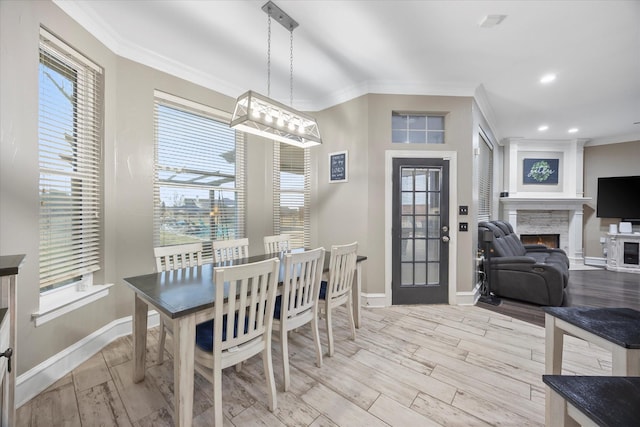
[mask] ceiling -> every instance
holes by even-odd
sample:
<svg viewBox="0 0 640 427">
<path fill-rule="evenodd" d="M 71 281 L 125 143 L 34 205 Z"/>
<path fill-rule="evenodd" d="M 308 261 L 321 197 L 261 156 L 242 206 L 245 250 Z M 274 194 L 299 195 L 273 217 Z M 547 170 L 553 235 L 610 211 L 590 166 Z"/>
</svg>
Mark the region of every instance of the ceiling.
<svg viewBox="0 0 640 427">
<path fill-rule="evenodd" d="M 588 145 L 640 140 L 640 1 L 559 1 L 366 1 L 276 0 L 276 4 L 300 24 L 294 31 L 294 107 L 315 112 L 367 93 L 380 93 L 475 96 L 497 137 L 552 140 L 589 139 Z M 53 1 L 117 54 L 234 97 L 250 89 L 267 94 L 267 15 L 260 9 L 268 0 L 226 1 L 150 0 L 142 1 Z M 271 97 L 289 104 L 289 78 L 290 68 L 289 31 L 272 20 L 271 35 Z M 507 15 L 500 25 L 483 29 L 479 24 L 486 15 Z M 551 84 L 540 84 L 540 77 L 551 72 L 558 76 Z M 545 132 L 537 130 L 542 124 L 549 126 Z M 578 128 L 576 133 L 568 133 L 569 128 Z"/>
</svg>

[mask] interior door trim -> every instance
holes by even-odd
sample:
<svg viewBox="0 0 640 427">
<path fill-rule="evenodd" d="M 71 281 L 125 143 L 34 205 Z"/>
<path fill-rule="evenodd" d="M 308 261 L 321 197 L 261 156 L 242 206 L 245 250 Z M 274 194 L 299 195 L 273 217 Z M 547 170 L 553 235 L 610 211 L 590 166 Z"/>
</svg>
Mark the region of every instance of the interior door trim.
<svg viewBox="0 0 640 427">
<path fill-rule="evenodd" d="M 449 304 L 456 304 L 457 280 L 456 274 L 457 268 L 457 233 L 458 227 L 457 214 L 457 188 L 455 184 L 457 175 L 457 155 L 456 151 L 398 150 L 385 150 L 385 157 L 385 238 L 385 306 L 391 306 L 392 302 L 391 294 L 392 272 L 392 218 L 393 212 L 392 208 L 393 190 L 393 158 L 429 158 L 444 159 L 449 161 L 449 173 L 450 187 L 449 201 L 450 205 L 449 214 L 450 237 L 449 248 L 449 284 L 448 300 Z"/>
</svg>

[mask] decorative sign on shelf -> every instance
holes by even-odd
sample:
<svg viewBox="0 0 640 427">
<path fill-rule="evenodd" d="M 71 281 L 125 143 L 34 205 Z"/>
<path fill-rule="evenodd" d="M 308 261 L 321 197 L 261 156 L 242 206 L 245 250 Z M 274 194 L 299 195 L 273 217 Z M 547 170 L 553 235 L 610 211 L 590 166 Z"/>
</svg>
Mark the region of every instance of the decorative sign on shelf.
<svg viewBox="0 0 640 427">
<path fill-rule="evenodd" d="M 525 158 L 523 161 L 523 184 L 549 184 L 553 185 L 558 184 L 559 159 L 549 159 Z"/>
<path fill-rule="evenodd" d="M 329 154 L 329 182 L 331 183 L 348 182 L 348 151 L 341 151 L 339 152 L 334 152 Z"/>
</svg>

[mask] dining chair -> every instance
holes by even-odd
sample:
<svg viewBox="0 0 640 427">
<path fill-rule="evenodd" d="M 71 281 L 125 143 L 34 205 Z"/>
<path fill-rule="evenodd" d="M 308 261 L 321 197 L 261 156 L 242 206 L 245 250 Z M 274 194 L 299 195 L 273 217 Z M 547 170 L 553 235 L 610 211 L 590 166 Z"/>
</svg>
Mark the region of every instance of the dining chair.
<svg viewBox="0 0 640 427">
<path fill-rule="evenodd" d="M 321 247 L 310 251 L 295 253 L 287 253 L 284 258 L 284 278 L 281 293 L 276 299 L 273 327 L 279 334 L 283 364 L 284 382 L 284 392 L 290 388 L 290 376 L 287 333 L 306 324 L 311 323 L 312 334 L 316 352 L 316 363 L 317 367 L 322 367 L 322 353 L 318 325 L 318 300 L 325 255 L 325 249 Z"/>
<path fill-rule="evenodd" d="M 280 261 L 277 257 L 263 261 L 233 266 L 218 267 L 214 269 L 215 293 L 214 316 L 213 320 L 196 325 L 196 344 L 193 368 L 213 384 L 214 415 L 214 426 L 223 426 L 222 401 L 222 370 L 262 353 L 263 365 L 268 394 L 268 407 L 273 413 L 277 405 L 271 346 L 274 307 L 278 282 Z"/>
<path fill-rule="evenodd" d="M 333 357 L 334 351 L 334 344 L 332 326 L 332 317 L 331 310 L 343 304 L 347 307 L 349 326 L 350 324 L 352 340 L 355 340 L 355 325 L 352 298 L 352 288 L 356 265 L 358 242 L 353 243 L 344 245 L 333 245 L 331 249 L 329 269 L 329 280 L 321 283 L 319 299 L 325 303 L 320 305 L 323 310 L 326 320 L 326 326 L 328 338 L 328 355 Z"/>
<path fill-rule="evenodd" d="M 217 240 L 212 242 L 213 259 L 214 263 L 224 262 L 238 259 L 247 258 L 249 257 L 249 242 L 248 238 L 240 238 L 242 239 L 221 240 Z"/>
<path fill-rule="evenodd" d="M 154 248 L 154 254 L 156 262 L 156 268 L 157 272 L 168 271 L 183 268 L 198 266 L 202 266 L 202 256 L 203 248 L 202 243 L 192 243 L 187 244 L 157 247 Z M 160 317 L 160 336 L 158 354 L 158 363 L 162 364 L 164 360 L 164 350 L 166 337 L 167 333 L 172 334 L 172 320 L 162 315 Z"/>
<path fill-rule="evenodd" d="M 288 234 L 279 234 L 281 235 L 264 236 L 264 246 L 265 254 L 279 253 L 289 251 L 291 248 L 291 236 Z"/>
</svg>

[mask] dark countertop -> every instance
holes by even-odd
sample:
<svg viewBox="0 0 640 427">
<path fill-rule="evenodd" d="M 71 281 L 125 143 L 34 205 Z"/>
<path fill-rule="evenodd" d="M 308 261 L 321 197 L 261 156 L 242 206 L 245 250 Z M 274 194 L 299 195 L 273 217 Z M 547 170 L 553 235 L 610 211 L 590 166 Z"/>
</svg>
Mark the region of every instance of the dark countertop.
<svg viewBox="0 0 640 427">
<path fill-rule="evenodd" d="M 628 426 L 640 426 L 640 377 L 583 376 L 543 375 L 543 382 L 577 408 L 598 425 L 615 427 Z"/>
<path fill-rule="evenodd" d="M 7 276 L 14 275 L 18 274 L 19 269 L 24 260 L 27 255 L 16 255 L 0 256 L 0 276 Z"/>
<path fill-rule="evenodd" d="M 640 349 L 640 312 L 629 308 L 601 308 L 579 307 L 542 307 L 545 312 L 615 344 L 630 349 Z"/>
</svg>

